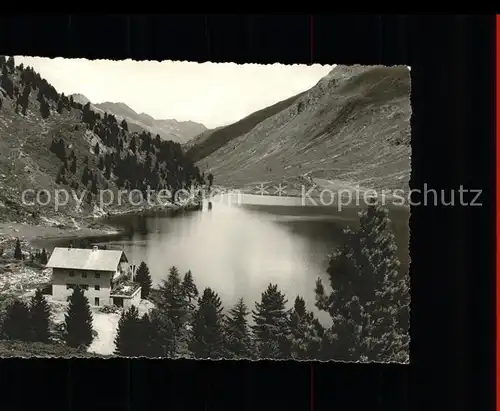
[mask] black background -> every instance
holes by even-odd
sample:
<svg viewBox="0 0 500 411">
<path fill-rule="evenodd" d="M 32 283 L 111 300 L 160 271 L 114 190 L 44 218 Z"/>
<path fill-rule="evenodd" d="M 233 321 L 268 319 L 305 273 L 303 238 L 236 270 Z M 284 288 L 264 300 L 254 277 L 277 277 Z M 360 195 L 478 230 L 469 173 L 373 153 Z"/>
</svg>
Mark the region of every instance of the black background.
<svg viewBox="0 0 500 411">
<path fill-rule="evenodd" d="M 0 410 L 32 409 L 36 406 L 70 410 L 217 410 L 221 409 L 242 410 L 381 410 L 487 410 L 494 406 L 494 180 L 494 54 L 494 16 L 448 16 L 293 14 L 277 15 L 114 15 L 38 13 L 31 15 L 1 15 L 0 20 L 0 54 L 120 59 L 179 60 L 248 63 L 403 64 L 412 66 L 412 188 L 422 188 L 424 183 L 435 189 L 467 188 L 482 189 L 482 207 L 412 207 L 411 229 L 412 321 L 411 366 L 333 363 L 168 361 L 164 360 L 30 360 L 12 359 L 0 361 Z"/>
</svg>

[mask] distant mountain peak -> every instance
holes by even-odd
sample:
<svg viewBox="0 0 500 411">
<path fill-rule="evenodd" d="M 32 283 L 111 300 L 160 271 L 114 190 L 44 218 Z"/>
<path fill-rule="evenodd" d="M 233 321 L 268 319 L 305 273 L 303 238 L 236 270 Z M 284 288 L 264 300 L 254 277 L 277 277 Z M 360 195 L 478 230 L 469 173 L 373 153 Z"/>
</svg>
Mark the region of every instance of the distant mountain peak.
<svg viewBox="0 0 500 411">
<path fill-rule="evenodd" d="M 75 93 L 71 95 L 71 96 L 75 102 L 79 103 L 83 105 L 84 105 L 91 102 L 90 101 L 87 97 L 82 94 L 78 93 Z"/>
</svg>

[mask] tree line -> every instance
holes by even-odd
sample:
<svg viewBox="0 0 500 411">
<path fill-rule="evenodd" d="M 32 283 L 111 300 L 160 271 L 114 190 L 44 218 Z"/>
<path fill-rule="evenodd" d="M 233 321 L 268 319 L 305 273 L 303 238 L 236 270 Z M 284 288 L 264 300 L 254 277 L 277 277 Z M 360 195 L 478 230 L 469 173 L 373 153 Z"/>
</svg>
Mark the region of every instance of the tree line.
<svg viewBox="0 0 500 411">
<path fill-rule="evenodd" d="M 47 148 L 60 160 L 59 169 L 55 178 L 57 184 L 69 187 L 82 192 L 87 190 L 86 203 L 91 204 L 96 198 L 98 190 L 111 188 L 110 184 L 118 189 L 139 190 L 145 194 L 148 187 L 154 190 L 168 189 L 172 192 L 195 185 L 204 184 L 204 179 L 198 168 L 194 164 L 184 153 L 180 144 L 176 142 L 163 140 L 158 134 L 154 137 L 150 132 L 131 133 L 125 119 L 119 122 L 113 114 L 95 112 L 89 103 L 82 105 L 72 98 L 58 93 L 55 88 L 30 67 L 16 66 L 13 57 L 0 56 L 0 84 L 14 103 L 16 114 L 26 116 L 31 104 L 39 104 L 40 115 L 45 119 L 55 115 L 71 114 L 81 125 L 75 124 L 72 129 L 51 130 L 52 138 Z M 93 142 L 89 155 L 76 150 L 77 145 L 69 143 L 67 136 L 77 132 L 83 133 L 86 129 L 90 131 L 100 140 Z M 36 92 L 36 98 L 29 97 Z"/>
<path fill-rule="evenodd" d="M 172 267 L 158 289 L 151 291 L 151 278 L 146 264 L 142 262 L 135 280 L 142 284 L 146 283 L 145 294 L 155 302 L 155 308 L 141 317 L 135 308 L 122 313 L 116 339 L 116 353 L 124 356 L 187 357 L 199 358 L 304 359 L 358 361 L 390 361 L 407 362 L 409 357 L 409 275 L 401 270 L 396 244 L 387 209 L 373 202 L 360 213 L 359 226 L 356 230 L 347 228 L 340 246 L 330 255 L 327 271 L 328 287 L 318 278 L 315 287 L 315 305 L 318 310 L 328 313 L 333 325 L 324 327 L 309 309 L 301 296 L 295 296 L 292 308 L 287 309 L 288 300 L 277 284 L 270 284 L 251 310 L 242 298 L 226 312 L 219 296 L 213 288 L 206 288 L 199 294 L 191 272 L 181 276 L 177 268 Z"/>
<path fill-rule="evenodd" d="M 29 304 L 18 298 L 4 301 L 3 314 L 0 320 L 0 338 L 6 340 L 14 340 L 26 342 L 54 343 L 57 337 L 51 328 L 51 309 L 43 294 L 41 289 L 37 289 Z M 92 327 L 92 316 L 89 303 L 82 290 L 78 289 L 73 292 L 70 298 L 62 329 L 61 337 L 67 346 L 75 348 L 85 348 L 89 346 L 95 337 Z"/>
</svg>

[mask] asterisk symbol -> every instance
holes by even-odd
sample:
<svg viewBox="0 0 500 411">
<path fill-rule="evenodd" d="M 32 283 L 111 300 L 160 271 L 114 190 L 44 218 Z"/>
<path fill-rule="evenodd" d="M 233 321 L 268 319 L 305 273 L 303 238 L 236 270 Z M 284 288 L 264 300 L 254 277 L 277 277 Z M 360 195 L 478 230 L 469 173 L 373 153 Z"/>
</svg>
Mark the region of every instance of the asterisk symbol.
<svg viewBox="0 0 500 411">
<path fill-rule="evenodd" d="M 268 194 L 267 188 L 262 182 L 260 185 L 256 187 L 257 191 L 257 194 L 260 194 L 262 196 Z"/>
<path fill-rule="evenodd" d="M 279 196 L 286 195 L 285 190 L 287 187 L 286 185 L 282 185 L 281 182 L 277 187 L 275 193 L 276 194 Z"/>
</svg>

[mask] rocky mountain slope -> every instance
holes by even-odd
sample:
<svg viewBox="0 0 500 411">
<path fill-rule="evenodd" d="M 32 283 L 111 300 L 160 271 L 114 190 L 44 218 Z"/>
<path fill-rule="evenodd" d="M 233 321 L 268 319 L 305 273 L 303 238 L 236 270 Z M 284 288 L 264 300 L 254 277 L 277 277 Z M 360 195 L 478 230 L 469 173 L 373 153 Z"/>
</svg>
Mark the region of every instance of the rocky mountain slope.
<svg viewBox="0 0 500 411">
<path fill-rule="evenodd" d="M 193 140 L 188 154 L 205 173 L 210 172 L 214 174 L 216 183 L 237 188 L 249 188 L 261 183 L 299 185 L 306 181 L 320 181 L 327 185 L 337 181 L 350 186 L 379 189 L 408 189 L 411 165 L 410 128 L 410 72 L 406 66 L 389 67 L 377 66 L 337 66 L 308 91 L 256 113 L 239 122 Z M 255 122 L 248 120 L 257 115 L 259 119 Z"/>
<path fill-rule="evenodd" d="M 30 67 L 16 66 L 13 58 L 0 57 L 0 219 L 30 222 L 41 216 L 63 215 L 69 218 L 77 218 L 103 211 L 99 200 L 98 191 L 108 189 L 115 195 L 112 207 L 125 207 L 127 203 L 118 200 L 117 190 L 128 190 L 137 189 L 144 192 L 149 185 L 152 189 L 167 188 L 173 191 L 201 180 L 200 172 L 184 154 L 179 143 L 162 140 L 145 131 L 138 133 L 131 132 L 126 121 L 119 122 L 113 114 L 94 112 L 88 102 L 83 105 L 56 91 L 52 86 Z M 56 209 L 54 199 L 58 188 L 69 194 L 68 203 Z M 76 206 L 81 198 L 80 209 Z M 36 194 L 40 196 L 34 204 Z M 23 192 L 28 195 L 23 199 Z"/>
<path fill-rule="evenodd" d="M 174 141 L 183 144 L 189 141 L 194 137 L 208 129 L 202 124 L 190 121 L 178 121 L 174 119 L 168 119 L 158 120 L 147 114 L 143 113 L 139 114 L 124 103 L 104 102 L 103 103 L 91 104 L 94 111 L 102 113 L 106 112 L 113 115 L 120 121 L 124 119 L 127 121 L 130 131 L 136 132 L 140 133 L 144 131 L 152 133 L 154 135 L 158 134 L 162 139 Z M 83 105 L 88 103 L 89 99 L 81 94 L 73 94 L 73 99 Z"/>
</svg>

